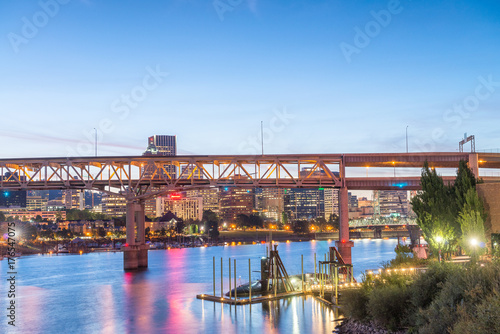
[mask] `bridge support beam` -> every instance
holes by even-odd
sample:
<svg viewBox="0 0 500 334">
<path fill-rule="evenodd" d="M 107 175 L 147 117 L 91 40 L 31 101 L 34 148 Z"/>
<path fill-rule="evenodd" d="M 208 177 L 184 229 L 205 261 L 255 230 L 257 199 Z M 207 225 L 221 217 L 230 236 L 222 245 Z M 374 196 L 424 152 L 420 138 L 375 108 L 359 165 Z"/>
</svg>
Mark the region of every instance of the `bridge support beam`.
<svg viewBox="0 0 500 334">
<path fill-rule="evenodd" d="M 471 153 L 470 155 L 469 153 L 469 158 L 468 165 L 471 170 L 476 178 L 479 178 L 479 161 L 478 154 L 476 153 Z"/>
<path fill-rule="evenodd" d="M 126 230 L 126 244 L 123 248 L 124 260 L 124 270 L 134 270 L 148 267 L 148 247 L 145 243 L 145 216 L 144 203 L 142 202 L 138 203 L 133 201 L 127 201 Z"/>
<path fill-rule="evenodd" d="M 346 186 L 340 188 L 339 199 L 340 218 L 339 239 L 336 243 L 336 246 L 345 263 L 348 264 L 352 264 L 351 248 L 355 245 L 353 242 L 349 240 L 349 222 L 348 199 L 348 190 Z"/>
</svg>

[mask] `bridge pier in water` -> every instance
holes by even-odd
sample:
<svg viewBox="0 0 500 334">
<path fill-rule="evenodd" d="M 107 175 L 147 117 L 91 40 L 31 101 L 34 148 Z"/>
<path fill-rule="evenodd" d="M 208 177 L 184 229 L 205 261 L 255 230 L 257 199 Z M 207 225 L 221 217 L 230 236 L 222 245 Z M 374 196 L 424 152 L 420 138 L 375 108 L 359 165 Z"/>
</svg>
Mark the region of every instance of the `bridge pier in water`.
<svg viewBox="0 0 500 334">
<path fill-rule="evenodd" d="M 348 264 L 352 264 L 352 260 L 351 249 L 354 245 L 349 236 L 349 221 L 348 198 L 348 191 L 347 187 L 343 186 L 339 192 L 340 220 L 339 239 L 336 243 L 336 246 L 345 263 Z"/>
<path fill-rule="evenodd" d="M 131 200 L 127 200 L 126 230 L 126 244 L 123 248 L 124 260 L 124 270 L 134 270 L 148 267 L 148 247 L 145 242 L 145 210 L 143 201 L 139 202 Z"/>
</svg>

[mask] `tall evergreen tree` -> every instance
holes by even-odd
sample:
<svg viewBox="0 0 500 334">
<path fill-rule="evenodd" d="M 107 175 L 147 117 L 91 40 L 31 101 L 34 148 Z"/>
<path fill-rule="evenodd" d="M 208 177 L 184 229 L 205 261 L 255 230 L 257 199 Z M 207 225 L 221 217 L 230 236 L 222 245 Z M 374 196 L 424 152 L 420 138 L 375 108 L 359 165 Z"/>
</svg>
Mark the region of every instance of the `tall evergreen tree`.
<svg viewBox="0 0 500 334">
<path fill-rule="evenodd" d="M 484 212 L 482 203 L 475 189 L 469 189 L 465 197 L 465 204 L 459 215 L 458 220 L 461 226 L 462 236 L 462 246 L 470 253 L 475 252 L 478 245 L 471 245 L 471 240 L 475 239 L 476 243 L 485 242 L 485 229 L 483 216 Z"/>
<path fill-rule="evenodd" d="M 440 248 L 447 251 L 456 245 L 457 236 L 460 232 L 460 227 L 456 219 L 454 210 L 455 206 L 454 199 L 451 188 L 445 185 L 443 179 L 437 174 L 436 170 L 429 167 L 426 161 L 422 170 L 421 183 L 422 191 L 412 199 L 411 203 L 414 211 L 417 216 L 417 223 L 423 231 L 424 238 L 433 250 Z"/>
<path fill-rule="evenodd" d="M 466 203 L 466 195 L 470 189 L 475 189 L 477 182 L 472 170 L 468 166 L 466 161 L 461 160 L 458 167 L 456 179 L 452 188 L 455 199 L 455 213 L 458 217 L 458 215 Z"/>
</svg>

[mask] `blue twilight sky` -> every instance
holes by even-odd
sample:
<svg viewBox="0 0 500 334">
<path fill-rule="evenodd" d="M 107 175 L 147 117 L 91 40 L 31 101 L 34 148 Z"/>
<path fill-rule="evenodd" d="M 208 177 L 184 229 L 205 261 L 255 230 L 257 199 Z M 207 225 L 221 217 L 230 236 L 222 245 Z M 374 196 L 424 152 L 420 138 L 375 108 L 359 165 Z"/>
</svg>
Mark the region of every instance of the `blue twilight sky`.
<svg viewBox="0 0 500 334">
<path fill-rule="evenodd" d="M 500 148 L 500 2 L 471 0 L 444 1 L 278 0 L 197 0 L 149 1 L 45 0 L 37 1 L 1 0 L 0 8 L 0 157 L 93 155 L 94 128 L 98 129 L 99 155 L 139 155 L 146 149 L 148 136 L 155 134 L 176 134 L 179 154 L 251 154 L 260 152 L 260 121 L 264 123 L 265 153 L 402 152 L 406 150 L 405 131 L 408 125 L 409 151 L 456 151 L 465 132 L 475 135 L 478 150 Z"/>
</svg>

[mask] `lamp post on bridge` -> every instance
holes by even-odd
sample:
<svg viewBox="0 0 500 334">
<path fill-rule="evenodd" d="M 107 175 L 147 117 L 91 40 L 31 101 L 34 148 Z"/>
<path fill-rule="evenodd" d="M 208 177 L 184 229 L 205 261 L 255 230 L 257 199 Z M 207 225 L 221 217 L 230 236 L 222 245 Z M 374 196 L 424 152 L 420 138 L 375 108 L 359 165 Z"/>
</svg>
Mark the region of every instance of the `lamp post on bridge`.
<svg viewBox="0 0 500 334">
<path fill-rule="evenodd" d="M 98 129 L 94 128 L 95 132 L 95 154 L 96 158 L 98 154 L 97 151 L 98 153 L 97 148 L 97 130 Z"/>
<path fill-rule="evenodd" d="M 408 144 L 408 127 L 409 127 L 407 124 L 406 129 L 406 153 L 409 153 Z"/>
</svg>

